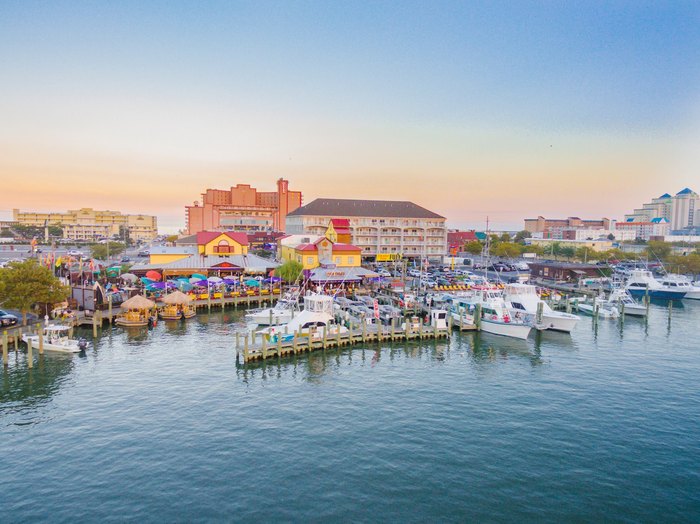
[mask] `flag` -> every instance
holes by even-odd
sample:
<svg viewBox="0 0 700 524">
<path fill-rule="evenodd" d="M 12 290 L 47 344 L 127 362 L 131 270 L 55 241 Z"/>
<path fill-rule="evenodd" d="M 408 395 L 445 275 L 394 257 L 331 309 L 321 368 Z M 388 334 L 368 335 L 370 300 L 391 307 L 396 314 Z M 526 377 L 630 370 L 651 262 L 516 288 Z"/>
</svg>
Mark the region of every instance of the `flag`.
<svg viewBox="0 0 700 524">
<path fill-rule="evenodd" d="M 55 263 L 55 267 L 60 267 L 62 264 L 62 257 L 59 256 L 56 260 Z"/>
</svg>

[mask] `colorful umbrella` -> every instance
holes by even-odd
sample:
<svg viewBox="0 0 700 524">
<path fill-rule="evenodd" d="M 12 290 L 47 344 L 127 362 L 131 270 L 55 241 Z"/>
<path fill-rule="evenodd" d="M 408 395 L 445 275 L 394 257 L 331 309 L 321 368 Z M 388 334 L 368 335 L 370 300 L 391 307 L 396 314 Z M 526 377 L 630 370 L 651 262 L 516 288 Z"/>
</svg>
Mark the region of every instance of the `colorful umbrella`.
<svg viewBox="0 0 700 524">
<path fill-rule="evenodd" d="M 209 284 L 207 280 L 199 280 L 201 281 L 193 282 L 192 283 L 193 285 L 197 287 L 208 287 Z"/>
<path fill-rule="evenodd" d="M 138 277 L 135 275 L 130 273 L 126 273 L 121 275 L 121 279 L 132 283 L 138 280 Z"/>
<path fill-rule="evenodd" d="M 196 273 L 191 275 L 191 278 L 190 281 L 192 281 L 191 279 L 203 280 L 206 280 L 207 277 L 206 276 L 201 274 Z"/>
<path fill-rule="evenodd" d="M 154 283 L 154 280 L 151 279 L 146 277 L 141 277 L 141 282 L 146 285 Z"/>
<path fill-rule="evenodd" d="M 210 282 L 215 283 L 219 283 L 223 281 L 223 279 L 217 276 L 212 276 L 207 279 Z"/>
<path fill-rule="evenodd" d="M 160 273 L 156 271 L 152 270 L 151 270 L 147 272 L 145 276 L 150 279 L 154 281 L 160 281 L 162 277 Z"/>
<path fill-rule="evenodd" d="M 185 292 L 189 291 L 193 289 L 193 285 L 188 282 L 183 281 L 178 279 L 176 283 L 176 287 L 181 291 Z"/>
<path fill-rule="evenodd" d="M 253 279 L 249 279 L 245 281 L 245 284 L 248 286 L 254 287 L 258 287 L 260 286 L 260 282 L 257 280 Z"/>
<path fill-rule="evenodd" d="M 239 280 L 235 279 L 228 278 L 224 278 L 223 281 L 225 284 L 230 285 L 238 285 L 240 284 Z"/>
</svg>

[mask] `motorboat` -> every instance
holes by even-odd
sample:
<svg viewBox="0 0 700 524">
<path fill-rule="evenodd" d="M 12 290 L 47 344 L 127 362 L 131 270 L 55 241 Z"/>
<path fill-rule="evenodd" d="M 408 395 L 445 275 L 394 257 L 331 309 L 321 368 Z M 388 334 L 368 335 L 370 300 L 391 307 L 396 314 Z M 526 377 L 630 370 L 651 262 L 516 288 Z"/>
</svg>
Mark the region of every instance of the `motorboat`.
<svg viewBox="0 0 700 524">
<path fill-rule="evenodd" d="M 686 299 L 700 300 L 700 286 L 694 284 L 687 278 L 681 275 L 669 274 L 661 278 L 660 282 L 665 289 L 685 291 L 686 293 L 684 297 Z"/>
<path fill-rule="evenodd" d="M 549 329 L 569 333 L 574 329 L 579 319 L 579 316 L 568 313 L 555 311 L 545 302 L 538 296 L 536 286 L 518 283 L 507 284 L 504 289 L 504 300 L 509 303 L 512 316 L 519 315 L 528 323 L 541 330 Z M 541 308 L 540 314 L 538 319 L 538 309 Z"/>
<path fill-rule="evenodd" d="M 595 297 L 592 303 L 580 302 L 577 306 L 578 310 L 587 314 L 594 316 L 597 314 L 598 318 L 609 319 L 615 319 L 619 317 L 619 310 L 616 304 L 613 304 L 607 301 L 603 295 L 598 297 Z"/>
<path fill-rule="evenodd" d="M 684 298 L 687 292 L 685 289 L 671 286 L 664 286 L 662 283 L 655 279 L 651 271 L 640 269 L 632 270 L 625 287 L 633 296 L 648 296 L 655 299 L 665 299 L 676 300 Z"/>
<path fill-rule="evenodd" d="M 450 312 L 454 322 L 465 322 L 469 324 L 477 324 L 477 306 L 481 307 L 480 330 L 491 334 L 521 339 L 526 339 L 531 331 L 531 327 L 519 313 L 512 314 L 508 304 L 499 290 L 482 290 L 471 298 L 457 298 L 453 300 Z"/>
<path fill-rule="evenodd" d="M 33 347 L 38 348 L 40 344 L 40 336 L 43 337 L 43 349 L 49 351 L 65 353 L 79 353 L 88 348 L 88 342 L 84 339 L 71 339 L 69 336 L 70 327 L 62 325 L 47 325 L 44 329 L 42 335 L 34 334 L 35 335 L 23 334 L 21 339 L 26 343 L 31 342 Z"/>
<path fill-rule="evenodd" d="M 267 308 L 252 309 L 248 311 L 245 318 L 248 322 L 263 326 L 282 324 L 286 324 L 290 322 L 298 312 L 299 307 L 297 298 L 286 297 L 279 300 L 273 307 Z"/>
<path fill-rule="evenodd" d="M 295 335 L 307 336 L 316 339 L 321 339 L 325 331 L 326 336 L 330 337 L 338 334 L 348 332 L 347 328 L 336 323 L 334 315 L 334 301 L 332 296 L 321 294 L 309 294 L 304 297 L 304 309 L 287 323 L 266 328 L 260 331 L 267 335 L 270 342 L 277 342 L 279 338 L 284 342 L 293 339 Z"/>
<path fill-rule="evenodd" d="M 617 287 L 613 289 L 607 301 L 607 304 L 615 305 L 620 313 L 624 310 L 624 315 L 643 317 L 647 315 L 647 310 L 645 306 L 636 301 L 630 293 L 625 289 Z"/>
</svg>

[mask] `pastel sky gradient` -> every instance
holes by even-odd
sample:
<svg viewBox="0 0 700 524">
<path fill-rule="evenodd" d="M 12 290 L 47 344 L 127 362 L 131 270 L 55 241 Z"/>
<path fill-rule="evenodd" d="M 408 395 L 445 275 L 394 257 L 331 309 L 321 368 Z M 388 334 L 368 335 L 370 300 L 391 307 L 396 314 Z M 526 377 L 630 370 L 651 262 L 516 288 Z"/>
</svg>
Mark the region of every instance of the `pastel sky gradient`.
<svg viewBox="0 0 700 524">
<path fill-rule="evenodd" d="M 447 216 L 452 227 L 482 227 L 487 214 L 496 227 L 519 229 L 525 216 L 619 217 L 653 196 L 691 186 L 700 191 L 700 1 L 589 1 L 339 2 L 328 1 L 104 2 L 0 1 L 0 216 L 8 216 L 11 209 L 46 210 L 91 207 L 157 214 L 166 231 L 184 226 L 184 208 L 206 188 L 226 188 L 240 181 L 271 191 L 280 175 L 290 179 L 290 188 L 303 190 L 306 203 L 317 197 L 408 199 Z"/>
</svg>

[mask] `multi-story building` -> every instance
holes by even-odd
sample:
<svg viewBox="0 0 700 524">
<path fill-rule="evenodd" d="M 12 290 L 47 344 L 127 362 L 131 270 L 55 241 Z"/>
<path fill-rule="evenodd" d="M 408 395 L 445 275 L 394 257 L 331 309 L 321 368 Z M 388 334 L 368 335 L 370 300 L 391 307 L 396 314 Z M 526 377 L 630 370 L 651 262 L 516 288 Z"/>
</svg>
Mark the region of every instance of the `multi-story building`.
<svg viewBox="0 0 700 524">
<path fill-rule="evenodd" d="M 565 219 L 548 219 L 540 216 L 535 219 L 524 219 L 524 229 L 531 233 L 542 233 L 545 238 L 550 229 L 561 228 L 601 229 L 614 229 L 614 221 L 607 218 L 603 218 L 599 220 L 583 220 L 577 217 L 569 217 Z"/>
<path fill-rule="evenodd" d="M 360 247 L 363 257 L 373 257 L 392 254 L 413 258 L 426 257 L 432 259 L 439 259 L 447 253 L 447 231 L 444 217 L 411 202 L 403 201 L 387 201 L 332 199 L 320 198 L 288 214 L 286 221 L 286 232 L 290 234 L 305 234 L 324 236 L 329 227 L 329 221 L 333 219 L 347 219 L 343 224 L 347 224 L 353 245 Z"/>
<path fill-rule="evenodd" d="M 664 237 L 670 233 L 670 224 L 668 219 L 661 217 L 656 217 L 648 221 L 636 221 L 631 218 L 623 222 L 617 224 L 617 232 L 633 232 L 633 239 L 649 240 L 655 237 Z"/>
<path fill-rule="evenodd" d="M 666 193 L 639 208 L 635 209 L 632 213 L 625 215 L 625 222 L 650 222 L 656 218 L 662 218 L 668 220 L 671 231 L 682 234 L 687 230 L 700 226 L 700 196 L 689 188 L 685 188 L 673 196 Z"/>
<path fill-rule="evenodd" d="M 22 212 L 18 209 L 13 210 L 14 221 L 19 224 L 42 227 L 48 225 L 62 226 L 63 232 L 63 237 L 67 239 L 89 241 L 116 236 L 123 237 L 127 235 L 132 241 L 150 241 L 158 235 L 157 226 L 157 217 L 148 215 L 129 215 L 116 211 L 103 211 L 90 208 L 84 208 L 77 210 L 70 210 L 66 212 Z"/>
<path fill-rule="evenodd" d="M 284 228 L 286 215 L 300 207 L 302 203 L 302 194 L 298 191 L 289 191 L 288 182 L 281 178 L 277 182 L 277 190 L 273 192 L 261 192 L 247 184 L 238 184 L 227 190 L 207 189 L 202 195 L 201 205 L 197 201 L 191 206 L 186 206 L 186 234 L 195 234 L 201 231 L 219 231 L 235 229 L 242 232 L 279 231 Z"/>
<path fill-rule="evenodd" d="M 616 229 L 600 229 L 578 228 L 550 228 L 547 234 L 542 237 L 546 239 L 563 240 L 588 240 L 607 239 L 619 241 L 635 240 L 634 233 L 628 230 L 619 230 L 616 223 Z"/>
</svg>

